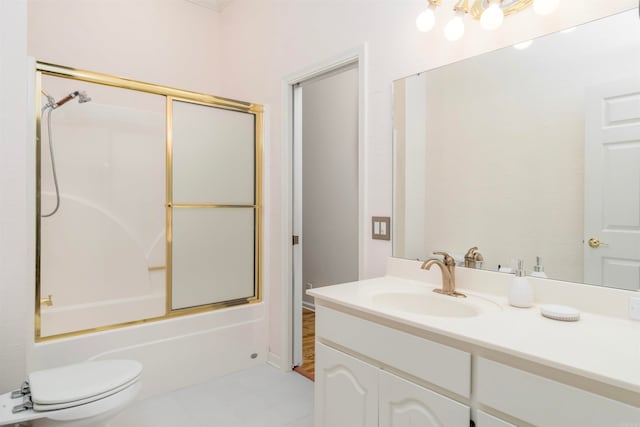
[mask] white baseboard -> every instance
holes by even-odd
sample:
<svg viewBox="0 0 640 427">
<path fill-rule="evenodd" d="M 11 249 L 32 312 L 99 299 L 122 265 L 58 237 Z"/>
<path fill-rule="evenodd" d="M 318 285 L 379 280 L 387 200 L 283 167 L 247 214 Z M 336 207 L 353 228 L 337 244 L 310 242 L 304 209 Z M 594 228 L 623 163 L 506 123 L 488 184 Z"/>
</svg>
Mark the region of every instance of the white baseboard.
<svg viewBox="0 0 640 427">
<path fill-rule="evenodd" d="M 281 357 L 269 351 L 267 357 L 267 363 L 273 366 L 278 369 L 283 369 L 282 364 Z"/>
<path fill-rule="evenodd" d="M 315 312 L 315 304 L 311 302 L 303 301 L 302 306 L 303 304 L 303 308 L 305 308 Z"/>
</svg>

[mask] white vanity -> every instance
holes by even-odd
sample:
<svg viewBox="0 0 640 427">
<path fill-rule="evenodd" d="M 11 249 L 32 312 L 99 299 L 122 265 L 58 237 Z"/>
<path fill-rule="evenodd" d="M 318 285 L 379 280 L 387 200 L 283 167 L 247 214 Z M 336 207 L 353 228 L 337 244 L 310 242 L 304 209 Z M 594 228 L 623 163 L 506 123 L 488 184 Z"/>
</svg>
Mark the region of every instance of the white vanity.
<svg viewBox="0 0 640 427">
<path fill-rule="evenodd" d="M 316 418 L 315 427 L 432 426 L 454 427 L 470 425 L 471 419 L 477 427 L 522 426 L 640 427 L 640 322 L 628 318 L 629 298 L 637 293 L 539 279 L 533 281 L 538 303 L 570 304 L 583 311 L 579 322 L 561 322 L 541 317 L 538 308 L 520 309 L 508 306 L 505 297 L 510 275 L 465 269 L 457 270 L 457 289 L 469 298 L 459 299 L 433 293 L 440 283 L 440 272 L 420 270 L 420 262 L 390 258 L 386 277 L 309 290 L 316 300 Z"/>
</svg>

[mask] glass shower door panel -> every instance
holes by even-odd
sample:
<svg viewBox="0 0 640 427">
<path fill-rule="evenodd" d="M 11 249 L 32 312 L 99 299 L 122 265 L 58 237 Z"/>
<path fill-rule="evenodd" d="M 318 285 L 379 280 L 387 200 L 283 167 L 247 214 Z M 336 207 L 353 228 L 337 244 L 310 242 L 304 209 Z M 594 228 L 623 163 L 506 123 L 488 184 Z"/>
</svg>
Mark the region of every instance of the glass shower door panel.
<svg viewBox="0 0 640 427">
<path fill-rule="evenodd" d="M 174 100 L 172 104 L 173 116 L 173 135 L 172 139 L 173 160 L 173 203 L 239 205 L 254 205 L 255 199 L 255 116 L 251 114 Z"/>
<path fill-rule="evenodd" d="M 253 208 L 173 208 L 172 260 L 172 310 L 255 297 L 254 249 L 255 245 L 255 214 Z"/>
<path fill-rule="evenodd" d="M 85 91 L 92 100 L 82 103 L 73 100 L 54 109 L 46 108 L 42 119 L 40 153 L 41 214 L 40 223 L 40 290 L 43 298 L 52 295 L 53 306 L 40 306 L 41 336 L 48 336 L 162 316 L 166 311 L 166 142 L 165 97 L 69 79 L 44 75 L 42 79 L 42 88 L 56 100 L 76 91 Z M 58 211 L 54 212 L 58 195 L 60 200 Z M 48 100 L 44 95 L 41 102 L 46 105 Z M 54 175 L 59 187 L 56 192 Z M 51 158 L 54 153 L 55 169 Z"/>
</svg>

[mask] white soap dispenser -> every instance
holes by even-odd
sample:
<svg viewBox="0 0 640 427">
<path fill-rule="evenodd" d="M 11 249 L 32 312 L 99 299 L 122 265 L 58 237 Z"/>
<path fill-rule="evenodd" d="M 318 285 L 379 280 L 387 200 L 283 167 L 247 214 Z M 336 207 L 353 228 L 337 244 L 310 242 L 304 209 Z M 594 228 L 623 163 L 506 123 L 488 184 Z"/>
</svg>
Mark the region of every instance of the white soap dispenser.
<svg viewBox="0 0 640 427">
<path fill-rule="evenodd" d="M 533 289 L 526 276 L 525 273 L 522 259 L 517 259 L 517 267 L 513 281 L 509 289 L 508 298 L 509 304 L 516 307 L 525 308 L 532 306 L 534 297 L 533 293 Z"/>
</svg>

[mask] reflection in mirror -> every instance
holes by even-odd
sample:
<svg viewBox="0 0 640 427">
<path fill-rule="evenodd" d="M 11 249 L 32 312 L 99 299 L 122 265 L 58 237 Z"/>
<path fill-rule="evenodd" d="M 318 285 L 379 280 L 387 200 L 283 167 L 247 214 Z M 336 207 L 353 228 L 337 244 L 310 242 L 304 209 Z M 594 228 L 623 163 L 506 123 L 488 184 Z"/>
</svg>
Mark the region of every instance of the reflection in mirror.
<svg viewBox="0 0 640 427">
<path fill-rule="evenodd" d="M 527 271 L 530 275 L 539 256 L 541 267 L 549 278 L 640 290 L 640 103 L 640 28 L 637 9 L 579 26 L 575 31 L 558 33 L 537 39 L 526 49 L 505 48 L 415 75 L 394 82 L 394 257 L 425 260 L 437 249 L 454 254 L 462 266 L 466 250 L 476 245 L 483 256 L 482 268 L 492 270 L 511 267 L 515 258 L 524 258 Z"/>
</svg>

